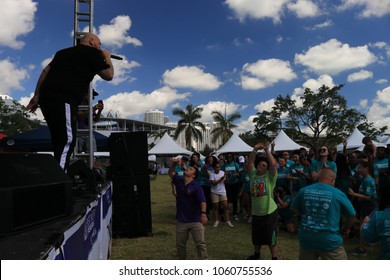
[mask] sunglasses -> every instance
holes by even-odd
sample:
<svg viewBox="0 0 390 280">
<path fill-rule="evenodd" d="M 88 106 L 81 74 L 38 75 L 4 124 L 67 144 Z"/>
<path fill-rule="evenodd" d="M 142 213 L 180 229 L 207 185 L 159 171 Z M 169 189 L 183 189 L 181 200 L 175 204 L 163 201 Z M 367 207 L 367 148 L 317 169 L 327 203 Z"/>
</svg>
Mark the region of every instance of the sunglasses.
<svg viewBox="0 0 390 280">
<path fill-rule="evenodd" d="M 319 150 L 322 152 L 326 152 L 327 150 L 328 149 L 323 149 L 325 148 Z"/>
</svg>

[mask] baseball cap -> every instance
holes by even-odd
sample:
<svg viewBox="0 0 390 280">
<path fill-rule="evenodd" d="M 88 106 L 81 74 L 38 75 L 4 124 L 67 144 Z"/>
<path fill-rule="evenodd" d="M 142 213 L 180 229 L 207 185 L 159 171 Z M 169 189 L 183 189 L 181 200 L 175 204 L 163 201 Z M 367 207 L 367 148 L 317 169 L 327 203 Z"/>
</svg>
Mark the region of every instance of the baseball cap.
<svg viewBox="0 0 390 280">
<path fill-rule="evenodd" d="M 182 160 L 187 161 L 190 159 L 186 156 L 182 156 L 181 159 Z"/>
<path fill-rule="evenodd" d="M 245 161 L 245 160 L 244 156 L 239 156 L 239 163 L 244 163 Z"/>
</svg>

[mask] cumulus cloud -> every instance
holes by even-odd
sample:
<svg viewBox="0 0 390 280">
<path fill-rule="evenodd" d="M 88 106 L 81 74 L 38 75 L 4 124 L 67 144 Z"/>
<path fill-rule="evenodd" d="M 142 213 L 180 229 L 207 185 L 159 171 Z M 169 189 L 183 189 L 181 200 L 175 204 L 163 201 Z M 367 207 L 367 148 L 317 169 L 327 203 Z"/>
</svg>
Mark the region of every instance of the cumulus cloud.
<svg viewBox="0 0 390 280">
<path fill-rule="evenodd" d="M 142 46 L 142 42 L 138 39 L 132 37 L 127 34 L 131 27 L 132 22 L 129 16 L 121 15 L 123 16 L 118 16 L 110 21 L 110 24 L 106 25 L 102 25 L 98 27 L 98 31 L 97 34 L 101 40 L 104 46 L 112 47 L 116 49 L 122 48 L 125 44 L 131 44 L 135 46 Z"/>
<path fill-rule="evenodd" d="M 259 19 L 269 18 L 273 20 L 274 23 L 279 23 L 283 12 L 283 6 L 290 0 L 264 0 L 260 1 L 256 0 L 225 0 L 225 4 L 234 12 L 236 16 L 240 21 L 244 21 L 246 18 Z"/>
<path fill-rule="evenodd" d="M 25 43 L 17 39 L 19 37 L 27 34 L 33 30 L 35 26 L 35 14 L 37 10 L 37 2 L 33 2 L 32 0 L 1 0 L 0 3 L 0 47 L 1 45 L 16 49 L 20 49 L 24 47 Z"/>
<path fill-rule="evenodd" d="M 143 116 L 146 111 L 152 108 L 163 110 L 172 105 L 176 103 L 181 101 L 186 100 L 190 97 L 190 93 L 179 93 L 174 89 L 165 86 L 150 93 L 142 93 L 138 91 L 118 93 L 104 100 L 105 107 L 104 111 L 106 115 L 109 112 L 117 113 L 123 118 L 127 118 Z"/>
<path fill-rule="evenodd" d="M 166 70 L 163 75 L 163 83 L 171 87 L 176 88 L 188 88 L 196 90 L 205 91 L 215 90 L 219 88 L 222 84 L 217 77 L 209 73 L 204 72 L 203 68 L 195 66 L 178 66 L 171 70 Z"/>
<path fill-rule="evenodd" d="M 388 82 L 388 80 L 386 79 L 380 79 L 375 82 L 378 84 L 384 84 Z"/>
<path fill-rule="evenodd" d="M 371 78 L 373 78 L 373 73 L 370 71 L 365 70 L 361 70 L 361 71 L 353 73 L 349 75 L 348 76 L 347 81 L 349 82 L 353 82 L 365 80 Z"/>
<path fill-rule="evenodd" d="M 142 65 L 135 61 L 128 61 L 125 56 L 119 55 L 124 58 L 122 59 L 124 60 L 112 60 L 113 65 L 115 72 L 115 74 L 113 80 L 109 82 L 114 85 L 117 85 L 124 82 L 128 81 L 133 81 L 135 78 L 131 75 L 134 68 L 139 67 Z M 96 75 L 94 79 L 94 82 L 102 81 L 106 82 L 104 80 L 97 75 Z"/>
<path fill-rule="evenodd" d="M 320 14 L 320 10 L 318 6 L 316 4 L 309 0 L 298 0 L 298 1 L 290 3 L 287 4 L 287 8 L 291 11 L 295 13 L 298 18 L 316 17 Z"/>
<path fill-rule="evenodd" d="M 212 113 L 213 111 L 217 111 L 222 113 L 227 115 L 228 116 L 231 114 L 239 112 L 247 108 L 247 105 L 243 105 L 237 104 L 231 102 L 215 101 L 211 101 L 206 104 L 201 104 L 196 107 L 201 107 L 203 108 L 201 121 L 204 122 L 212 122 Z"/>
<path fill-rule="evenodd" d="M 8 94 L 11 95 L 11 91 L 14 90 L 22 90 L 24 89 L 22 85 L 21 84 L 22 81 L 28 77 L 28 71 L 25 69 L 19 68 L 8 59 L 4 60 L 0 60 L 0 93 L 4 94 Z"/>
<path fill-rule="evenodd" d="M 301 64 L 307 67 L 312 71 L 318 74 L 337 74 L 344 71 L 357 68 L 363 68 L 373 63 L 378 59 L 369 51 L 367 46 L 352 47 L 347 44 L 343 44 L 339 41 L 335 39 L 331 39 L 328 41 L 310 48 L 309 50 L 302 54 L 295 54 L 295 64 Z"/>
<path fill-rule="evenodd" d="M 390 14 L 390 1 L 388 0 L 342 0 L 342 4 L 339 7 L 340 10 L 343 10 L 357 8 L 362 8 L 358 15 L 359 17 L 363 18 L 378 17 L 382 17 L 386 15 Z"/>
<path fill-rule="evenodd" d="M 377 90 L 376 98 L 375 98 L 366 115 L 369 121 L 375 123 L 373 124 L 377 127 L 381 127 L 389 124 L 390 120 L 390 87 L 388 87 L 382 90 L 378 91 Z"/>
<path fill-rule="evenodd" d="M 280 81 L 290 81 L 297 78 L 297 75 L 293 71 L 289 62 L 278 59 L 270 59 L 266 60 L 259 60 L 254 63 L 246 63 L 243 67 L 241 78 L 241 85 L 243 89 L 252 90 L 256 90 L 261 89 L 272 86 L 274 84 Z"/>
<path fill-rule="evenodd" d="M 274 106 L 275 100 L 276 99 L 271 99 L 260 103 L 255 106 L 255 109 L 260 112 L 267 111 L 272 111 L 272 107 Z"/>
<path fill-rule="evenodd" d="M 254 132 L 253 131 L 255 127 L 255 123 L 254 125 L 253 120 L 256 116 L 257 115 L 252 115 L 247 118 L 248 119 L 242 120 L 240 120 L 237 124 L 237 129 L 236 127 L 233 131 L 238 134 L 242 133 L 246 133 L 246 132 L 250 131 Z"/>
</svg>

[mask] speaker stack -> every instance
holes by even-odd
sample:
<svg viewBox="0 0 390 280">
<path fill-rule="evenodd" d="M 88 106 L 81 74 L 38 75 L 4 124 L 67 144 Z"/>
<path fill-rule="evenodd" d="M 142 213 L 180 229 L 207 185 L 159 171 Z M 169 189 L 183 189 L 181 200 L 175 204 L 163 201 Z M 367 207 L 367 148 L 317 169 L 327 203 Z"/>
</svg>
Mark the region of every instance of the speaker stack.
<svg viewBox="0 0 390 280">
<path fill-rule="evenodd" d="M 72 181 L 68 175 L 64 172 L 52 155 L 46 154 L 22 153 L 0 153 L 0 169 L 2 175 L 0 181 L 0 234 L 6 234 L 30 227 L 35 225 L 71 214 L 73 209 L 72 190 Z"/>
<path fill-rule="evenodd" d="M 110 172 L 113 183 L 113 234 L 116 236 L 132 237 L 143 236 L 152 236 L 152 230 L 151 206 L 150 189 L 150 178 L 148 172 L 148 163 L 147 132 L 122 132 L 120 133 L 112 133 L 109 138 L 110 148 Z"/>
</svg>

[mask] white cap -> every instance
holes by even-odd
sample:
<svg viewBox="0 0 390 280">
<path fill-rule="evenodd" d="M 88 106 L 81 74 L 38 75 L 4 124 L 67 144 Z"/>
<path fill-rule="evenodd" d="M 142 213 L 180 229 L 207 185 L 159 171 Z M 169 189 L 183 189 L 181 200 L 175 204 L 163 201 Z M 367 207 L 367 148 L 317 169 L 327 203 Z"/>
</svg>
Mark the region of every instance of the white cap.
<svg viewBox="0 0 390 280">
<path fill-rule="evenodd" d="M 245 160 L 244 156 L 239 156 L 239 163 L 244 163 L 245 161 Z"/>
</svg>

